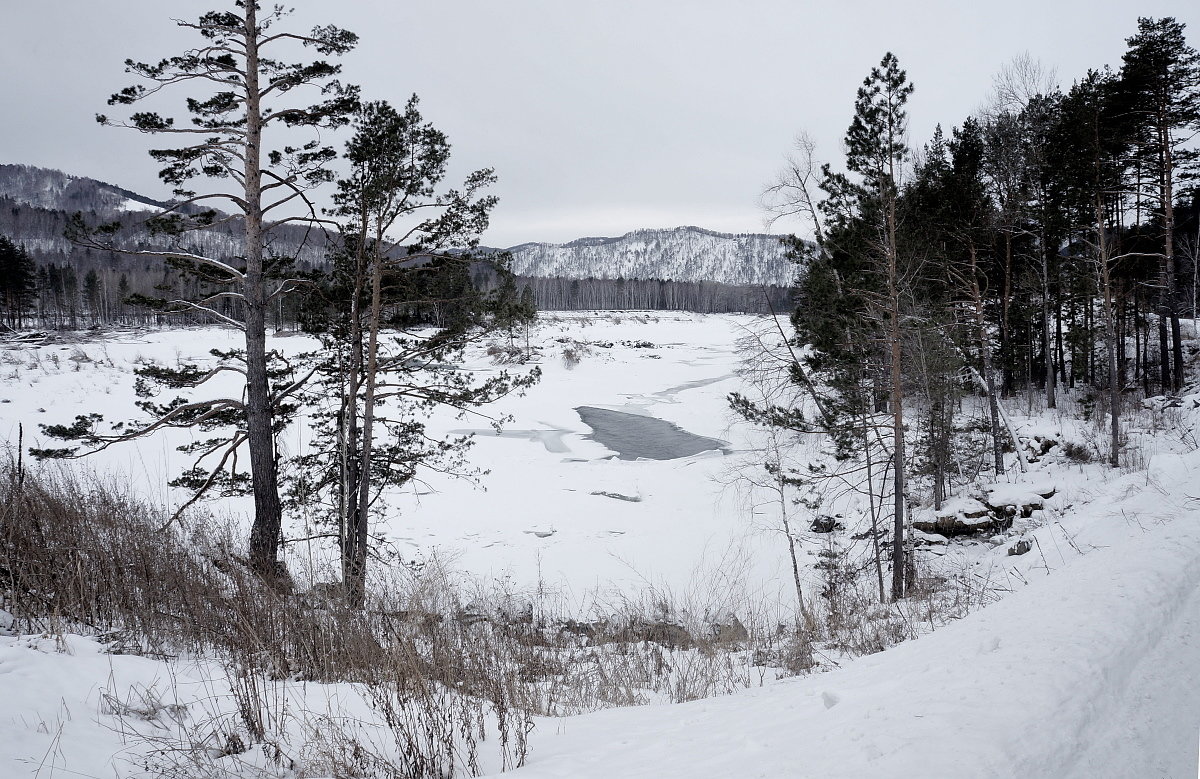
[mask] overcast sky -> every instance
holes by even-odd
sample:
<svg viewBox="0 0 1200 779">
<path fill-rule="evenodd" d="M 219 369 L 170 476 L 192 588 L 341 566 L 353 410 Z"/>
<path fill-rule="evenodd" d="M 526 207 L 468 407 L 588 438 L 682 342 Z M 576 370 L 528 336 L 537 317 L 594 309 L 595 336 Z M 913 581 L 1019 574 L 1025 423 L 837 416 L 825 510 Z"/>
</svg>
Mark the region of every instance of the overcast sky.
<svg viewBox="0 0 1200 779">
<path fill-rule="evenodd" d="M 451 137 L 457 176 L 480 166 L 496 168 L 500 201 L 484 243 L 500 246 L 691 224 L 728 232 L 763 231 L 757 195 L 779 168 L 797 130 L 807 129 L 823 158 L 837 158 L 857 87 L 886 50 L 895 51 L 917 89 L 910 103 L 912 141 L 926 141 L 936 124 L 957 125 L 984 101 L 997 71 L 1023 51 L 1055 69 L 1064 86 L 1092 67 L 1119 66 L 1125 38 L 1135 33 L 1137 16 L 1174 16 L 1188 24 L 1189 42 L 1200 46 L 1200 2 L 1013 0 L 1004 3 L 762 0 L 720 2 L 669 0 L 345 0 L 339 3 L 294 0 L 296 27 L 331 22 L 360 34 L 359 47 L 344 60 L 346 80 L 361 84 L 366 97 L 402 104 L 412 92 L 421 95 L 423 115 Z M 129 83 L 121 64 L 126 57 L 154 61 L 194 43 L 169 17 L 190 17 L 222 3 L 187 0 L 4 0 L 4 42 L 0 47 L 0 161 L 40 165 L 107 181 L 150 195 L 164 196 L 144 135 L 98 126 L 93 119 L 110 93 Z"/>
</svg>

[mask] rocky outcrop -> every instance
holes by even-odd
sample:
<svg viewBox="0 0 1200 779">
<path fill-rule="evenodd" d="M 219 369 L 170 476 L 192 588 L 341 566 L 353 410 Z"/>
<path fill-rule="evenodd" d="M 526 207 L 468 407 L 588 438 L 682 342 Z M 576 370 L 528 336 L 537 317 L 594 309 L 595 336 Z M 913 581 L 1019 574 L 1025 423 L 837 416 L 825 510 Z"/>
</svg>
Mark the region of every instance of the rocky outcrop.
<svg viewBox="0 0 1200 779">
<path fill-rule="evenodd" d="M 1036 483 L 1014 484 L 999 483 L 984 487 L 979 497 L 957 497 L 946 501 L 939 510 L 927 509 L 915 512 L 912 524 L 914 530 L 927 534 L 935 534 L 948 538 L 962 536 L 993 535 L 1010 529 L 1017 518 L 1031 519 L 1035 511 L 1043 510 L 1046 500 L 1055 495 L 1056 489 L 1052 483 Z"/>
<path fill-rule="evenodd" d="M 913 528 L 926 533 L 935 533 L 949 538 L 963 535 L 992 534 L 1011 527 L 1012 518 L 995 515 L 990 508 L 978 500 L 960 497 L 946 501 L 940 509 L 921 512 L 914 515 Z"/>
</svg>

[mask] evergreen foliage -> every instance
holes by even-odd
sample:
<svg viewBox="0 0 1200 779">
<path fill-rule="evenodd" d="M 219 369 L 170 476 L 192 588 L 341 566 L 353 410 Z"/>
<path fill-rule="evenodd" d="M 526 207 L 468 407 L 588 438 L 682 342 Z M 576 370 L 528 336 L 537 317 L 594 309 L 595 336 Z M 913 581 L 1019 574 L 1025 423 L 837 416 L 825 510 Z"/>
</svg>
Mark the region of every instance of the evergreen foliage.
<svg viewBox="0 0 1200 779">
<path fill-rule="evenodd" d="M 15 330 L 21 330 L 33 305 L 37 289 L 37 269 L 24 247 L 14 243 L 4 236 L 0 234 L 0 322 Z"/>
<path fill-rule="evenodd" d="M 119 239 L 126 225 L 120 220 L 97 224 L 78 213 L 68 226 L 69 236 L 82 247 L 156 260 L 191 282 L 194 295 L 183 295 L 164 284 L 163 295 L 142 299 L 164 313 L 196 312 L 245 332 L 245 350 L 225 356 L 217 369 L 197 376 L 185 371 L 166 380 L 199 392 L 213 376 L 229 371 L 244 376 L 244 391 L 235 396 L 173 401 L 165 406 L 143 407 L 157 417 L 131 430 L 116 431 L 92 442 L 101 447 L 170 426 L 236 422 L 233 433 L 216 443 L 207 442 L 196 465 L 209 456 L 217 463 L 205 477 L 191 480 L 206 491 L 243 446 L 248 449 L 255 514 L 249 543 L 251 564 L 260 574 L 284 580 L 278 555 L 282 526 L 276 434 L 306 376 L 281 384 L 266 344 L 267 313 L 295 288 L 294 256 L 277 255 L 270 249 L 273 230 L 295 223 L 313 225 L 320 221 L 307 192 L 333 178 L 327 166 L 337 155 L 320 133 L 346 125 L 358 104 L 358 90 L 337 80 L 341 67 L 321 59 L 293 62 L 289 49 L 309 49 L 324 57 L 345 54 L 356 44 L 355 35 L 332 26 L 316 27 L 307 34 L 276 29 L 289 12 L 280 5 L 262 13 L 257 2 L 237 0 L 231 10 L 205 12 L 196 20 L 175 22 L 200 37 L 198 47 L 155 62 L 125 61 L 126 70 L 141 80 L 111 95 L 108 103 L 127 110 L 126 120 L 97 115 L 99 123 L 167 137 L 182 145 L 150 149 L 150 156 L 163 165 L 159 175 L 181 199 L 145 220 L 150 233 L 170 240 L 168 248 L 131 248 Z M 218 205 L 240 214 L 240 256 L 226 259 L 189 250 L 187 239 L 234 218 L 215 209 Z M 186 123 L 153 110 L 139 110 L 144 99 L 183 89 Z M 78 282 L 72 275 L 63 280 L 69 300 L 78 300 Z M 212 187 L 202 192 L 188 188 L 200 180 Z M 312 91 L 317 102 L 304 103 L 301 96 Z M 72 307 L 70 327 L 78 324 Z"/>
<path fill-rule="evenodd" d="M 905 594 L 909 575 L 901 517 L 919 499 L 904 477 L 918 477 L 937 508 L 954 488 L 953 454 L 973 439 L 954 417 L 964 392 L 985 396 L 993 473 L 1006 471 L 1006 454 L 1019 446 L 1000 399 L 1021 394 L 1055 408 L 1059 387 L 1089 387 L 1110 421 L 1103 453 L 1114 468 L 1122 464 L 1121 410 L 1130 391 L 1177 393 L 1183 385 L 1180 317 L 1195 317 L 1198 197 L 1195 183 L 1200 125 L 1200 60 L 1176 19 L 1142 19 L 1118 71 L 1094 69 L 1064 92 L 1041 79 L 1034 68 L 1007 74 L 993 106 L 944 134 L 940 127 L 917 154 L 906 145 L 904 105 L 912 89 L 894 56 L 887 54 L 858 91 L 842 171 L 827 163 L 820 170 L 821 199 L 807 188 L 815 165 L 792 168 L 769 192 L 787 191 L 784 213 L 813 217 L 816 247 L 794 238 L 789 242 L 799 269 L 793 318 L 797 406 L 756 404 L 737 394 L 729 399 L 734 410 L 752 421 L 794 431 L 828 435 L 846 469 L 867 466 L 867 475 L 818 466 L 786 475 L 796 487 L 827 478 L 864 484 L 874 516 L 884 517 L 890 501 L 894 532 L 879 547 L 891 546 L 892 598 Z M 877 467 L 890 460 L 890 482 L 885 489 Z M 1191 283 L 1191 304 L 1179 293 Z"/>
<path fill-rule="evenodd" d="M 497 329 L 509 329 L 536 316 L 535 309 L 520 304 L 512 278 L 502 263 L 497 269 L 502 281 L 496 294 L 483 294 L 471 280 L 472 254 L 450 249 L 473 248 L 497 199 L 481 192 L 496 179 L 490 168 L 470 173 L 461 189 L 441 188 L 451 151 L 447 138 L 421 117 L 415 95 L 400 112 L 383 102 L 366 103 L 358 110 L 345 155 L 351 171 L 338 182 L 333 215 L 340 219 L 341 237 L 327 275 L 317 277 L 307 325 L 319 334 L 323 348 L 313 366 L 316 376 L 307 401 L 318 409 L 311 454 L 299 458 L 289 497 L 298 506 L 316 499 L 325 504 L 341 551 L 342 577 L 349 603 L 361 604 L 372 537 L 370 531 L 371 511 L 385 490 L 404 487 L 426 469 L 472 478 L 465 456 L 470 437 L 433 438 L 426 431 L 426 419 L 440 407 L 466 414 L 537 381 L 537 369 L 518 377 L 502 371 L 481 380 L 460 367 L 463 351 Z"/>
</svg>

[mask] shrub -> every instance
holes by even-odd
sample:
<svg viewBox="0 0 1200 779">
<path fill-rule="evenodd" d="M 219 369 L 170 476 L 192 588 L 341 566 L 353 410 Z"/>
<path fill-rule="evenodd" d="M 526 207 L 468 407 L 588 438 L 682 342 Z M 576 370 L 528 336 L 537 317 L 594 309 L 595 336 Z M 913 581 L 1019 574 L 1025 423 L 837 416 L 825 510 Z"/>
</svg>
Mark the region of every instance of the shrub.
<svg viewBox="0 0 1200 779">
<path fill-rule="evenodd" d="M 1062 446 L 1062 451 L 1065 457 L 1072 462 L 1081 464 L 1093 462 L 1094 454 L 1091 448 L 1084 444 L 1072 441 L 1065 441 Z"/>
</svg>

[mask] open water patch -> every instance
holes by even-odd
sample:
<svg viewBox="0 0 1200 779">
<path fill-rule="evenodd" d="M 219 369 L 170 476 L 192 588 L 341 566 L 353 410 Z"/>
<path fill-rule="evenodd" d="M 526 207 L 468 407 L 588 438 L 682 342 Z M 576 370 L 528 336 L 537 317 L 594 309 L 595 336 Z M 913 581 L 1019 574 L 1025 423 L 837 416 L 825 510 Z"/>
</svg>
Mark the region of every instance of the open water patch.
<svg viewBox="0 0 1200 779">
<path fill-rule="evenodd" d="M 593 432 L 588 437 L 618 454 L 618 458 L 624 460 L 648 459 L 667 460 L 691 456 L 708 451 L 718 450 L 725 454 L 729 453 L 728 442 L 691 433 L 669 422 L 655 417 L 585 406 L 575 408 L 581 419 Z"/>
</svg>

